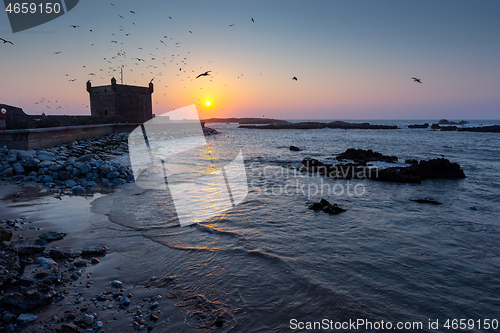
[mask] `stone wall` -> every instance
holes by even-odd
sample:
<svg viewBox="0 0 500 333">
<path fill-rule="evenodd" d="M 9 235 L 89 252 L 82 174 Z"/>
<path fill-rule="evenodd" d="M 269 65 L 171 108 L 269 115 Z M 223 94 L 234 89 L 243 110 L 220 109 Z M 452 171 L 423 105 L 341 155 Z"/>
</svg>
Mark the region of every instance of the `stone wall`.
<svg viewBox="0 0 500 333">
<path fill-rule="evenodd" d="M 0 115 L 4 118 L 6 129 L 10 130 L 19 129 L 30 129 L 54 127 L 60 127 L 84 125 L 94 125 L 115 123 L 112 117 L 71 116 L 65 115 L 28 115 L 20 108 L 4 104 L 0 104 L 0 108 L 6 111 Z"/>
<path fill-rule="evenodd" d="M 39 149 L 53 147 L 74 141 L 95 138 L 114 133 L 130 132 L 142 123 L 130 123 L 128 124 L 113 124 L 91 125 L 77 126 L 57 127 L 34 129 L 30 129 L 10 130 L 0 131 L 0 147 L 6 147 L 12 149 Z"/>
</svg>

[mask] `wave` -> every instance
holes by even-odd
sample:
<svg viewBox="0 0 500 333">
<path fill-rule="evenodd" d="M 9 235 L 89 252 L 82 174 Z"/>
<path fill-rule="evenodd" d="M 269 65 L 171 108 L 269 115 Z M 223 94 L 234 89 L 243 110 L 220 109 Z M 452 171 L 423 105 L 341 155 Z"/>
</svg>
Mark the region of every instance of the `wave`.
<svg viewBox="0 0 500 333">
<path fill-rule="evenodd" d="M 203 232 L 207 232 L 213 234 L 218 234 L 232 236 L 236 237 L 239 235 L 238 234 L 234 232 L 221 230 L 216 228 L 212 225 L 208 225 L 196 223 L 195 225 L 197 229 Z"/>
</svg>

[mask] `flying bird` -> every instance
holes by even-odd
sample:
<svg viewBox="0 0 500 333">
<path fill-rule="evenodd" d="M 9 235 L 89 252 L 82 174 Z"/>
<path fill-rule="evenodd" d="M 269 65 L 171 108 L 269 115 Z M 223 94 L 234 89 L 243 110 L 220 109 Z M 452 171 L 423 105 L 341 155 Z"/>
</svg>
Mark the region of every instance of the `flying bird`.
<svg viewBox="0 0 500 333">
<path fill-rule="evenodd" d="M 59 54 L 63 52 L 60 51 L 56 51 L 58 52 L 54 52 L 54 54 Z"/>
<path fill-rule="evenodd" d="M 199 74 L 196 78 L 196 79 L 202 76 L 209 76 L 210 74 L 208 73 L 212 71 L 206 71 L 206 72 Z"/>
<path fill-rule="evenodd" d="M 130 11 L 130 13 L 135 14 L 135 12 L 134 11 Z"/>
<path fill-rule="evenodd" d="M 2 40 L 5 45 L 5 43 L 9 43 L 13 45 L 15 45 L 10 41 L 6 40 L 2 38 L 0 38 L 1 42 Z"/>
<path fill-rule="evenodd" d="M 252 22 L 255 22 L 253 18 L 251 18 Z"/>
<path fill-rule="evenodd" d="M 124 17 L 120 15 L 118 15 L 119 17 L 123 19 Z"/>
<path fill-rule="evenodd" d="M 415 81 L 414 82 L 422 83 L 420 79 L 413 77 L 411 78 Z"/>
<path fill-rule="evenodd" d="M 295 76 L 291 79 L 297 81 L 297 77 L 296 78 Z"/>
<path fill-rule="evenodd" d="M 70 25 L 70 27 L 74 28 L 81 27 L 79 25 Z"/>
<path fill-rule="evenodd" d="M 192 31 L 190 31 L 188 32 L 192 34 Z"/>
<path fill-rule="evenodd" d="M 231 27 L 235 25 L 236 24 L 230 24 L 229 27 Z"/>
</svg>

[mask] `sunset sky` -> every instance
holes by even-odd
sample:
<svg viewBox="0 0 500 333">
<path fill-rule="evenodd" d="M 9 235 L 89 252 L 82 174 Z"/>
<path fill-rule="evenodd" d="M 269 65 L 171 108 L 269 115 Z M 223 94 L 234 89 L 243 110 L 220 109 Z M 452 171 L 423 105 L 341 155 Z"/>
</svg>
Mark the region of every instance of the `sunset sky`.
<svg viewBox="0 0 500 333">
<path fill-rule="evenodd" d="M 15 44 L 0 43 L 0 103 L 21 107 L 28 114 L 90 114 L 88 94 L 85 89 L 86 80 L 91 80 L 94 86 L 109 84 L 113 75 L 120 83 L 120 67 L 123 66 L 124 84 L 146 86 L 154 77 L 153 112 L 158 114 L 195 103 L 202 117 L 263 117 L 292 119 L 500 119 L 500 0 L 471 1 L 452 0 L 430 1 L 379 0 L 319 1 L 210 1 L 112 0 L 83 0 L 70 12 L 50 22 L 22 32 L 12 33 L 6 12 L 0 13 L 0 36 Z M 210 70 L 212 75 L 195 79 L 196 75 Z M 414 82 L 411 77 L 421 78 L 422 84 Z"/>
</svg>

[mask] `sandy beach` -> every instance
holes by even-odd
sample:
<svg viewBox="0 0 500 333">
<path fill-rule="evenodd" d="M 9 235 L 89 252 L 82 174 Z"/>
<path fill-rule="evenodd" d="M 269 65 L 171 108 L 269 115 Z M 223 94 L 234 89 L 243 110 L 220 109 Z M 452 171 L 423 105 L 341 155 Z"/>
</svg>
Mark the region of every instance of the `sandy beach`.
<svg viewBox="0 0 500 333">
<path fill-rule="evenodd" d="M 187 299 L 182 302 L 174 290 L 170 290 L 168 284 L 176 277 L 152 277 L 140 281 L 134 278 L 142 260 L 141 254 L 134 252 L 134 243 L 146 241 L 130 232 L 125 243 L 123 238 L 117 239 L 113 233 L 103 233 L 103 224 L 110 223 L 106 215 L 92 212 L 105 210 L 106 197 L 101 194 L 82 196 L 61 196 L 50 193 L 33 185 L 16 186 L 12 185 L 1 185 L 0 194 L 2 201 L 2 226 L 7 226 L 7 220 L 15 220 L 19 227 L 7 228 L 13 233 L 10 245 L 5 242 L 3 251 L 16 251 L 16 246 L 22 242 L 33 243 L 45 232 L 52 231 L 66 233 L 65 238 L 47 243 L 44 252 L 33 255 L 21 256 L 21 260 L 32 262 L 38 257 L 50 259 L 50 249 L 68 249 L 77 254 L 87 247 L 107 246 L 106 255 L 96 256 L 98 263 L 93 265 L 89 257 L 61 258 L 54 259 L 62 275 L 61 282 L 54 284 L 58 292 L 57 296 L 44 304 L 31 310 L 30 314 L 36 316 L 36 320 L 25 323 L 16 319 L 20 313 L 14 312 L 9 324 L 4 320 L 6 331 L 19 332 L 76 331 L 96 332 L 113 331 L 152 330 L 162 332 L 199 332 L 194 327 L 186 326 L 183 312 L 194 310 Z M 29 293 L 29 289 L 36 285 L 23 285 L 18 282 L 2 285 L 2 296 L 13 292 Z M 121 286 L 117 288 L 112 285 L 112 281 L 119 281 Z M 97 199 L 101 202 L 93 209 L 92 202 Z M 125 297 L 129 302 L 119 301 Z M 10 310 L 3 306 L 1 311 Z M 131 265 L 121 265 L 129 261 Z"/>
</svg>

